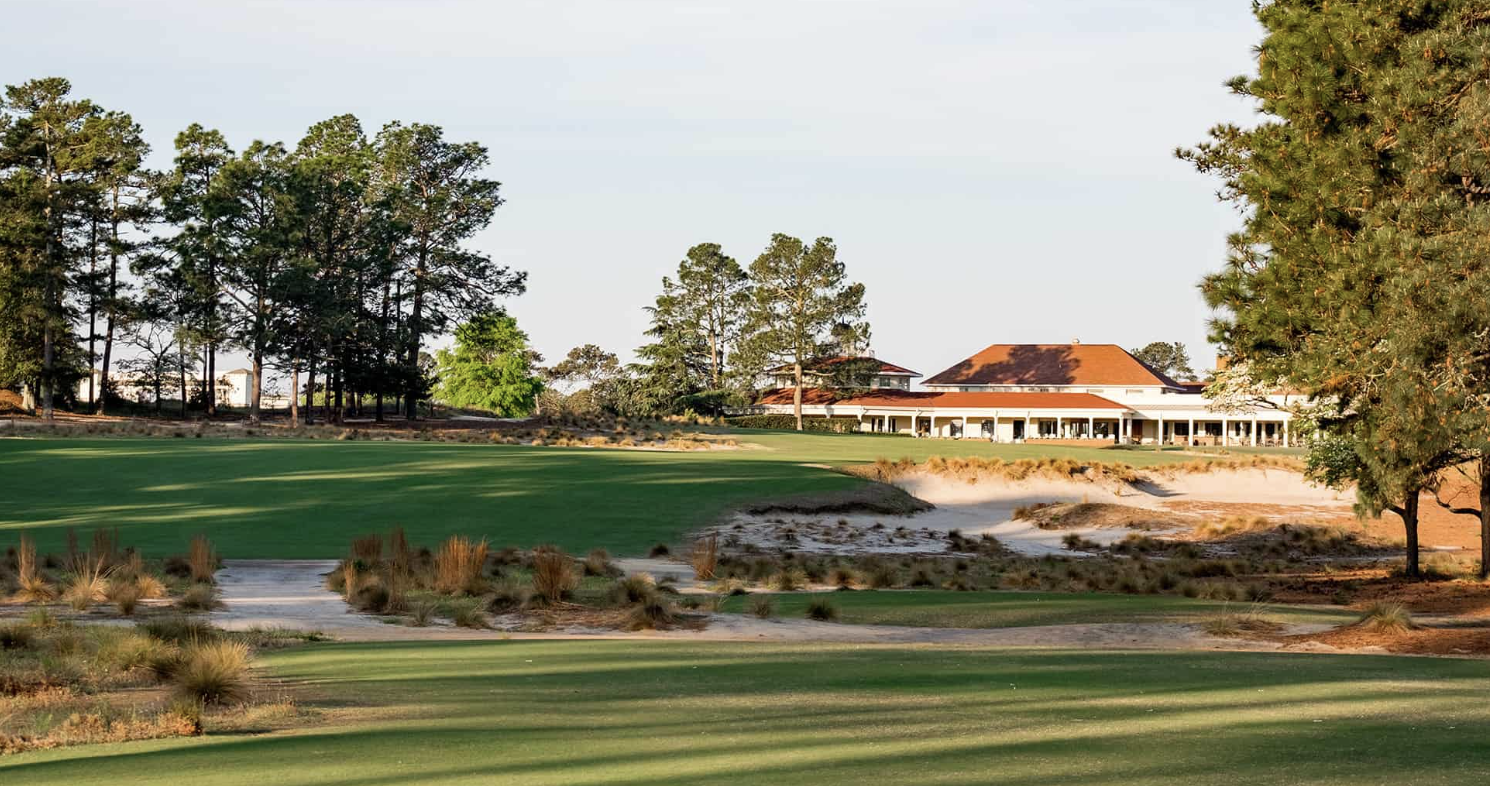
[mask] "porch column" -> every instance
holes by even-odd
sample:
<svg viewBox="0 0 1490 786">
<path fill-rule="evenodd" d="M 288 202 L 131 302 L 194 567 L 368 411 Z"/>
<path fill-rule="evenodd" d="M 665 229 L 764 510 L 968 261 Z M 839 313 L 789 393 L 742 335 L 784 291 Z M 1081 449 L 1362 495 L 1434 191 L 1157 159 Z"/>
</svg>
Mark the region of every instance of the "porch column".
<svg viewBox="0 0 1490 786">
<path fill-rule="evenodd" d="M 1024 440 L 1029 441 L 1032 437 L 1032 421 L 1029 415 L 1027 413 L 1024 419 L 1025 421 Z"/>
<path fill-rule="evenodd" d="M 1258 422 L 1256 416 L 1254 415 L 1251 421 L 1251 445 L 1255 448 L 1258 444 Z"/>
<path fill-rule="evenodd" d="M 887 414 L 883 416 L 883 424 L 882 433 L 888 433 L 890 429 L 890 416 Z"/>
<path fill-rule="evenodd" d="M 1056 418 L 1056 427 L 1055 434 L 1056 438 L 1064 438 L 1063 427 L 1063 418 L 1059 414 Z"/>
<path fill-rule="evenodd" d="M 1231 424 L 1228 416 L 1223 416 L 1222 420 L 1223 430 L 1223 446 L 1230 446 L 1230 434 Z"/>
<path fill-rule="evenodd" d="M 1164 444 L 1164 436 L 1165 424 L 1163 415 L 1160 413 L 1157 423 L 1157 429 L 1156 444 L 1160 445 Z"/>
<path fill-rule="evenodd" d="M 1282 423 L 1282 438 L 1284 447 L 1291 447 L 1289 433 L 1289 420 L 1285 419 Z"/>
<path fill-rule="evenodd" d="M 961 423 L 961 433 L 959 437 L 961 439 L 967 439 L 968 423 L 968 415 L 963 415 Z"/>
<path fill-rule="evenodd" d="M 929 436 L 934 437 L 938 436 L 936 432 L 936 417 L 933 413 L 930 417 L 930 423 Z"/>
<path fill-rule="evenodd" d="M 1194 446 L 1195 444 L 1194 424 L 1195 422 L 1193 417 L 1188 420 L 1187 435 L 1187 446 Z"/>
<path fill-rule="evenodd" d="M 1094 423 L 1094 416 L 1088 416 L 1088 428 L 1086 438 L 1090 440 L 1095 438 Z"/>
</svg>

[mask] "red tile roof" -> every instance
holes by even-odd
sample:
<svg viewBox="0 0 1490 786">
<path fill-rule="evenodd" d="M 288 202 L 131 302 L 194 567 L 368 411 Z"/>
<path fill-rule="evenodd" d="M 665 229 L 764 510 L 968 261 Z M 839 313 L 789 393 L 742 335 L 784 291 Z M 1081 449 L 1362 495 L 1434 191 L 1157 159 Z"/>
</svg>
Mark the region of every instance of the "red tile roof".
<svg viewBox="0 0 1490 786">
<path fill-rule="evenodd" d="M 803 388 L 803 403 L 807 405 L 823 405 L 920 408 L 1041 409 L 1109 409 L 1124 410 L 1128 408 L 1097 395 L 1082 393 L 974 392 L 934 392 L 887 390 L 875 390 L 861 395 L 838 399 L 832 390 L 816 388 Z M 782 388 L 765 392 L 757 402 L 762 405 L 787 406 L 793 404 L 793 388 Z"/>
<path fill-rule="evenodd" d="M 832 367 L 846 362 L 858 360 L 873 361 L 879 363 L 879 368 L 876 373 L 884 375 L 897 375 L 920 376 L 920 374 L 909 369 L 873 358 L 865 357 L 836 356 L 830 358 L 826 358 L 804 366 L 804 371 L 812 371 L 821 372 Z M 792 364 L 784 364 L 768 370 L 767 373 L 776 374 L 793 372 Z"/>
<path fill-rule="evenodd" d="M 1164 386 L 1177 387 L 1177 383 L 1143 363 L 1119 346 L 1111 344 L 1061 344 L 1057 345 L 995 344 L 926 380 L 924 385 L 1119 386 Z"/>
</svg>

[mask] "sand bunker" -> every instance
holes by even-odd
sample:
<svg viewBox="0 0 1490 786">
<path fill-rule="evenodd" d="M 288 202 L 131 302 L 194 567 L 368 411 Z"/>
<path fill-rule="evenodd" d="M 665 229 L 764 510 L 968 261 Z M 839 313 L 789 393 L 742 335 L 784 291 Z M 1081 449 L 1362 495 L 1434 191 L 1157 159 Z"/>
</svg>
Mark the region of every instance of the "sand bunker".
<svg viewBox="0 0 1490 786">
<path fill-rule="evenodd" d="M 948 553 L 947 533 L 955 530 L 969 538 L 989 534 L 1011 549 L 1027 555 L 1076 554 L 1061 544 L 1069 533 L 1106 546 L 1137 532 L 1153 535 L 1188 530 L 1183 518 L 1207 515 L 1212 505 L 1229 516 L 1257 507 L 1254 515 L 1294 521 L 1350 515 L 1352 495 L 1311 483 L 1297 472 L 1281 469 L 1242 469 L 1174 475 L 1144 474 L 1138 483 L 1046 478 L 1007 480 L 985 478 L 977 482 L 925 473 L 902 476 L 893 483 L 911 495 L 934 505 L 936 509 L 911 516 L 853 515 L 823 517 L 741 514 L 716 529 L 730 548 L 782 549 L 814 554 L 921 554 Z M 1016 520 L 1017 510 L 1055 502 L 1136 508 L 1154 511 L 1153 520 L 1126 526 L 1116 525 L 1109 519 L 1045 530 L 1032 521 Z M 1164 520 L 1175 520 L 1173 530 L 1159 526 Z"/>
</svg>

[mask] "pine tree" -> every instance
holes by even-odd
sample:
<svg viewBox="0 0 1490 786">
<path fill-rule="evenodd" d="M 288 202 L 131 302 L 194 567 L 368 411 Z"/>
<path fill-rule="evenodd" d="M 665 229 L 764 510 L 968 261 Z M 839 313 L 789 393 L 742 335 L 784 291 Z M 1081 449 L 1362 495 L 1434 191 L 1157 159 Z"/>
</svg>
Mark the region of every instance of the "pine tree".
<svg viewBox="0 0 1490 786">
<path fill-rule="evenodd" d="M 834 353 L 850 335 L 858 345 L 868 344 L 869 328 L 864 320 L 864 285 L 847 281 L 845 265 L 837 259 L 837 250 L 832 240 L 824 236 L 808 247 L 801 240 L 778 233 L 750 268 L 753 293 L 747 318 L 747 334 L 752 353 L 792 365 L 794 377 L 794 413 L 797 431 L 803 430 L 802 405 L 803 369 L 814 361 Z"/>
</svg>

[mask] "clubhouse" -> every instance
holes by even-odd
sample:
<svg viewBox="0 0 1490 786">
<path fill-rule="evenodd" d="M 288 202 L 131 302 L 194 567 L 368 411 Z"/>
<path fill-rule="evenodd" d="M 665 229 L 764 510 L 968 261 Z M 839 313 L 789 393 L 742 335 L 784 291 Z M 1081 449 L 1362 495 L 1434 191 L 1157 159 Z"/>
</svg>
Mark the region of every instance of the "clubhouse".
<svg viewBox="0 0 1490 786">
<path fill-rule="evenodd" d="M 1205 383 L 1173 380 L 1139 360 L 1118 345 L 1073 343 L 1054 345 L 995 344 L 925 380 L 920 391 L 909 390 L 910 380 L 921 375 L 886 362 L 868 379 L 868 392 L 845 396 L 842 391 L 821 385 L 803 388 L 803 416 L 839 420 L 844 430 L 950 438 L 973 438 L 1012 443 L 1039 441 L 1226 446 L 1284 446 L 1298 443 L 1289 431 L 1288 394 L 1269 395 L 1266 402 L 1238 411 L 1217 411 L 1203 395 Z M 754 411 L 775 414 L 792 414 L 794 389 L 780 385 L 763 394 Z M 772 379 L 791 384 L 781 369 L 771 370 Z M 806 379 L 821 382 L 827 378 L 820 372 Z"/>
</svg>

